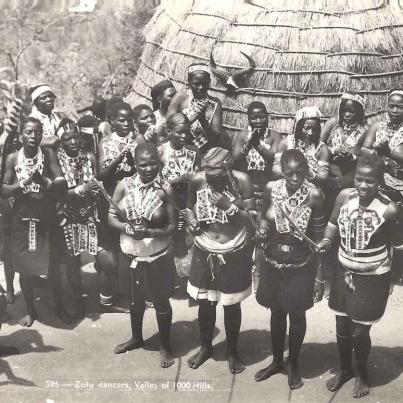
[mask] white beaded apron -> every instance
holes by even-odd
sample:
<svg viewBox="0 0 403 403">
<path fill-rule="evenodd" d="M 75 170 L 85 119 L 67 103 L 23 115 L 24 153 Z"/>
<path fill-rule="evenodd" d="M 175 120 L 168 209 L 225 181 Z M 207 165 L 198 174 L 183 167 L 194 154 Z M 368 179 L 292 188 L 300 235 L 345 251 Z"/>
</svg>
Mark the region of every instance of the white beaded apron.
<svg viewBox="0 0 403 403">
<path fill-rule="evenodd" d="M 32 193 L 38 193 L 40 189 L 40 184 L 33 182 L 27 185 L 22 185 L 22 181 L 26 180 L 36 169 L 41 174 L 43 173 L 44 163 L 44 156 L 40 147 L 38 147 L 38 153 L 32 158 L 25 157 L 23 148 L 20 149 L 17 156 L 17 162 L 15 169 L 17 180 L 20 184 L 23 194 Z M 35 251 L 37 247 L 37 223 L 39 220 L 35 218 L 22 218 L 22 221 L 28 221 L 28 251 Z"/>
<path fill-rule="evenodd" d="M 253 170 L 264 171 L 266 168 L 266 162 L 259 152 L 253 147 L 252 147 L 246 156 L 247 164 L 247 169 L 248 171 Z M 267 143 L 270 136 L 270 134 L 269 129 L 267 129 L 261 141 L 262 142 L 266 144 L 267 149 L 271 149 L 271 145 Z M 250 127 L 249 129 L 248 138 L 247 140 L 249 141 L 251 137 L 252 133 L 252 129 Z"/>
<path fill-rule="evenodd" d="M 191 125 L 191 132 L 193 136 L 192 143 L 198 148 L 200 148 L 207 144 L 208 140 L 205 136 L 205 132 L 198 119 L 196 119 Z M 207 121 L 210 125 L 212 120 L 215 113 L 217 107 L 217 103 L 207 95 L 207 97 L 203 100 L 206 100 L 206 107 L 204 112 L 204 116 Z M 185 109 L 181 112 L 187 116 L 190 116 L 194 114 L 196 110 L 196 104 L 197 100 L 193 96 L 192 92 L 189 90 L 189 107 Z"/>
<path fill-rule="evenodd" d="M 208 186 L 204 188 L 197 191 L 196 212 L 196 217 L 199 222 L 205 222 L 208 224 L 216 222 L 223 224 L 228 222 L 228 218 L 225 211 L 216 206 L 211 200 L 212 196 L 212 189 Z M 232 202 L 236 199 L 230 192 L 226 189 L 221 193 L 225 196 Z"/>
<path fill-rule="evenodd" d="M 163 167 L 161 172 L 161 176 L 166 180 L 176 179 L 187 173 L 193 173 L 196 154 L 195 150 L 190 150 L 184 147 L 179 150 L 172 149 L 168 143 L 170 151 L 170 157 L 165 163 Z"/>
<path fill-rule="evenodd" d="M 133 154 L 137 144 L 134 138 L 133 133 L 129 133 L 127 136 L 123 137 L 118 136 L 114 131 L 111 136 L 111 140 L 103 143 L 102 144 L 104 154 L 104 158 L 103 167 L 105 168 L 109 166 L 112 162 L 120 153 L 119 144 L 123 144 L 125 146 L 129 146 L 129 151 Z M 132 168 L 128 163 L 126 155 L 120 165 L 119 163 L 118 169 L 119 171 L 130 172 Z"/>
<path fill-rule="evenodd" d="M 124 205 L 127 217 L 132 222 L 136 225 L 141 225 L 144 220 L 150 221 L 155 211 L 162 206 L 163 202 L 159 195 L 160 185 L 164 189 L 170 185 L 165 182 L 161 181 L 159 176 L 153 181 L 149 183 L 143 183 L 138 174 L 131 177 L 126 177 L 124 181 L 126 188 L 126 196 L 124 200 Z M 140 240 L 136 240 L 122 232 L 120 239 L 120 243 L 122 252 L 133 257 L 130 267 L 135 268 L 140 261 L 152 262 L 167 253 L 170 240 L 166 237 L 162 238 L 144 238 Z"/>
<path fill-rule="evenodd" d="M 276 181 L 272 189 L 271 196 L 275 201 L 273 204 L 276 228 L 278 233 L 283 234 L 289 233 L 294 237 L 298 239 L 303 240 L 302 236 L 292 228 L 288 220 L 279 207 L 280 203 L 284 210 L 288 212 L 291 219 L 302 233 L 306 233 L 311 214 L 311 208 L 306 204 L 309 199 L 310 191 L 312 187 L 312 184 L 305 180 L 297 191 L 293 195 L 289 196 L 286 187 L 285 179 L 281 179 Z"/>
<path fill-rule="evenodd" d="M 35 118 L 39 120 L 41 122 L 42 126 L 42 132 L 44 137 L 48 137 L 56 135 L 56 131 L 59 125 L 61 120 L 59 116 L 58 116 L 56 112 L 53 112 L 49 115 L 44 114 L 39 111 L 36 106 L 33 106 L 30 116 Z"/>
<path fill-rule="evenodd" d="M 158 178 L 149 183 L 143 183 L 138 174 L 124 179 L 127 191 L 127 195 L 125 198 L 125 207 L 127 216 L 129 220 L 134 222 L 139 225 L 143 218 L 150 221 L 154 213 L 163 203 L 159 195 L 160 186 L 157 184 Z"/>
<path fill-rule="evenodd" d="M 353 249 L 363 250 L 368 244 L 373 234 L 385 221 L 383 215 L 389 205 L 383 203 L 376 198 L 371 203 L 366 209 L 359 209 L 359 198 L 357 192 L 353 191 L 351 195 L 349 195 L 348 202 L 341 207 L 338 222 L 340 234 L 342 239 L 342 243 L 347 252 L 351 254 Z"/>
<path fill-rule="evenodd" d="M 292 135 L 287 136 L 287 149 L 296 149 L 301 151 L 305 156 L 307 160 L 309 168 L 309 174 L 307 180 L 311 180 L 315 178 L 318 170 L 318 164 L 319 162 L 316 156 L 317 153 L 321 147 L 323 143 L 321 142 L 316 146 L 313 144 L 308 144 L 304 141 L 301 140 L 295 141 L 295 137 Z"/>
<path fill-rule="evenodd" d="M 338 222 L 341 240 L 338 256 L 340 262 L 345 269 L 345 281 L 351 290 L 355 290 L 351 271 L 364 273 L 369 273 L 385 269 L 389 272 L 391 262 L 388 247 L 384 244 L 371 248 L 367 248 L 372 236 L 376 231 L 385 221 L 384 214 L 388 206 L 388 202 L 384 202 L 377 197 L 373 200 L 367 208 L 361 208 L 359 205 L 359 199 L 357 191 L 353 190 L 348 199 L 347 203 L 341 207 Z"/>
<path fill-rule="evenodd" d="M 67 248 L 70 254 L 76 256 L 84 252 L 87 252 L 92 255 L 96 255 L 98 248 L 98 241 L 96 223 L 96 215 L 87 218 L 86 222 L 69 223 L 63 226 L 63 230 Z M 85 183 L 94 178 L 94 174 L 92 165 L 92 161 L 89 154 L 80 150 L 78 156 L 74 157 L 69 157 L 61 146 L 57 154 L 65 178 L 69 189 Z M 86 214 L 87 209 L 84 209 Z"/>
<path fill-rule="evenodd" d="M 342 125 L 337 124 L 333 129 L 332 132 L 333 135 L 330 140 L 331 146 L 335 148 L 341 148 L 345 146 L 354 148 L 357 144 L 358 141 L 364 132 L 364 128 L 361 124 L 349 125 L 344 124 Z"/>
</svg>

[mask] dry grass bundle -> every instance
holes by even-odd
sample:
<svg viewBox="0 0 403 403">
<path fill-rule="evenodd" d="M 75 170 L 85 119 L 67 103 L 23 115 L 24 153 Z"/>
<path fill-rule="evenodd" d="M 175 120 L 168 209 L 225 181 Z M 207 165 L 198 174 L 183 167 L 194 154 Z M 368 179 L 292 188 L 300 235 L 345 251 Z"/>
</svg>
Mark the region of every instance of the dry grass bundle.
<svg viewBox="0 0 403 403">
<path fill-rule="evenodd" d="M 162 3 L 146 29 L 146 44 L 142 57 L 142 62 L 128 99 L 131 105 L 150 100 L 150 87 L 163 78 L 168 78 L 174 81 L 179 91 L 186 88 L 187 66 L 195 61 L 208 62 L 212 48 L 218 66 L 232 72 L 245 66 L 245 60 L 240 51 L 250 54 L 256 62 L 256 68 L 247 81 L 247 87 L 237 91 L 235 95 L 227 95 L 222 85 L 213 77 L 211 94 L 221 99 L 223 104 L 224 125 L 233 132 L 247 127 L 246 107 L 253 100 L 259 100 L 265 103 L 270 114 L 272 127 L 282 132 L 290 132 L 295 112 L 303 106 L 318 105 L 326 118 L 336 113 L 340 95 L 347 91 L 355 91 L 365 96 L 367 117 L 378 120 L 384 112 L 388 89 L 399 87 L 403 76 L 403 14 L 397 1 L 377 0 L 263 0 L 251 2 L 234 2 L 169 0 Z"/>
</svg>

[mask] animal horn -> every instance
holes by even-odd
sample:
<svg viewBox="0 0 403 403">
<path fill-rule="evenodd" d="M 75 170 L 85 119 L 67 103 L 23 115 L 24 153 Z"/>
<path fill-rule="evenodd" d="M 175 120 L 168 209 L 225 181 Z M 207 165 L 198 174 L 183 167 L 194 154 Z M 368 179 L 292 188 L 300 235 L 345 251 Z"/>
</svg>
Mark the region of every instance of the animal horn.
<svg viewBox="0 0 403 403">
<path fill-rule="evenodd" d="M 220 79 L 225 82 L 226 82 L 230 74 L 224 70 L 217 68 L 217 65 L 213 57 L 213 50 L 211 50 L 210 57 L 210 65 L 212 73 L 218 77 Z"/>
<path fill-rule="evenodd" d="M 249 67 L 245 68 L 242 69 L 235 72 L 231 75 L 232 79 L 236 84 L 240 78 L 242 78 L 245 74 L 250 73 L 254 68 L 255 70 L 256 64 L 254 60 L 253 60 L 251 56 L 248 55 L 241 51 L 239 52 L 246 57 L 249 62 Z"/>
</svg>

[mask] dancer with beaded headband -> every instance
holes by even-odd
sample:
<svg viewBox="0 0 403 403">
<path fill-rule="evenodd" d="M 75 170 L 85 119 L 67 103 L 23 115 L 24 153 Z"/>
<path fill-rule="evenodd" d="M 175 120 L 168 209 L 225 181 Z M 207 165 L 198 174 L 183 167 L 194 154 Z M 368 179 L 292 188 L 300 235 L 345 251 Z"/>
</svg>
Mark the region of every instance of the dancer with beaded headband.
<svg viewBox="0 0 403 403">
<path fill-rule="evenodd" d="M 220 100 L 209 95 L 208 91 L 210 87 L 211 77 L 210 69 L 208 65 L 200 63 L 193 63 L 188 68 L 188 73 L 189 93 L 180 92 L 176 94 L 171 103 L 166 116 L 179 112 L 183 112 L 188 118 L 191 124 L 192 143 L 198 148 L 203 156 L 209 149 L 216 146 L 225 145 L 227 140 L 224 136 L 222 125 L 222 108 Z"/>
<path fill-rule="evenodd" d="M 235 139 L 232 154 L 235 165 L 238 169 L 248 173 L 252 180 L 254 188 L 255 200 L 257 204 L 257 208 L 261 207 L 265 185 L 272 175 L 272 166 L 277 146 L 281 138 L 280 134 L 268 128 L 268 115 L 266 107 L 262 102 L 255 101 L 249 104 L 247 111 L 249 126 L 247 131 L 240 132 Z"/>
<path fill-rule="evenodd" d="M 188 119 L 184 114 L 179 112 L 169 117 L 167 121 L 167 132 L 169 141 L 161 145 L 159 149 L 162 165 L 161 175 L 165 180 L 171 184 L 174 190 L 174 194 L 177 207 L 182 210 L 186 209 L 188 184 L 194 173 L 200 170 L 200 155 L 198 149 L 194 146 L 186 143 L 190 137 L 190 123 Z M 180 215 L 177 233 L 173 236 L 173 252 L 175 257 L 183 257 L 187 254 L 185 220 Z"/>
<path fill-rule="evenodd" d="M 365 153 L 375 153 L 385 160 L 385 171 L 383 177 L 383 182 L 380 186 L 383 193 L 396 203 L 400 209 L 400 214 L 399 221 L 403 222 L 403 90 L 391 90 L 388 95 L 387 106 L 388 119 L 372 124 L 363 145 L 362 151 Z M 393 261 L 393 269 L 402 273 L 403 267 L 403 251 L 399 250 L 395 250 Z"/>
<path fill-rule="evenodd" d="M 356 160 L 363 144 L 369 127 L 367 126 L 364 110 L 364 98 L 357 94 L 346 93 L 341 96 L 339 105 L 338 116 L 330 118 L 323 126 L 321 136 L 321 141 L 328 145 L 328 148 L 331 153 L 330 172 L 329 182 L 330 186 L 327 187 L 327 197 L 331 197 L 329 205 L 333 206 L 334 201 L 339 191 L 344 188 L 352 185 L 355 173 Z"/>
<path fill-rule="evenodd" d="M 58 202 L 57 211 L 58 221 L 62 235 L 64 249 L 67 254 L 67 275 L 75 300 L 75 310 L 74 317 L 81 318 L 85 315 L 85 308 L 80 270 L 81 263 L 80 258 L 84 251 L 96 257 L 98 250 L 98 219 L 96 201 L 96 196 L 100 190 L 93 180 L 97 173 L 97 163 L 94 154 L 83 150 L 82 138 L 78 127 L 70 119 L 62 119 L 56 134 L 62 141 L 57 153 L 58 160 L 67 183 L 68 190 L 63 201 Z M 105 287 L 103 283 L 105 276 L 101 276 L 101 293 Z M 62 257 L 63 253 L 58 254 Z"/>
<path fill-rule="evenodd" d="M 281 153 L 288 149 L 296 149 L 300 151 L 304 154 L 308 161 L 309 171 L 307 179 L 322 188 L 329 176 L 329 165 L 330 153 L 327 146 L 320 140 L 321 125 L 320 123 L 322 114 L 316 106 L 302 108 L 295 114 L 295 123 L 293 135 L 289 135 L 280 142 L 277 155 L 281 157 Z"/>
<path fill-rule="evenodd" d="M 187 214 L 195 234 L 193 254 L 191 263 L 188 290 L 189 295 L 199 303 L 198 317 L 201 345 L 200 350 L 188 360 L 189 367 L 196 369 L 213 355 L 212 341 L 216 318 L 216 305 L 220 301 L 224 308 L 224 319 L 227 341 L 226 354 L 230 370 L 233 374 L 242 372 L 245 368 L 239 356 L 237 346 L 241 323 L 241 302 L 251 294 L 252 245 L 250 232 L 254 232 L 248 211 L 256 209 L 253 194 L 253 185 L 248 175 L 242 172 L 232 170 L 232 159 L 229 151 L 218 147 L 209 150 L 204 157 L 203 170 L 195 174 L 190 181 Z"/>
<path fill-rule="evenodd" d="M 63 306 L 59 273 L 58 268 L 55 264 L 55 220 L 55 196 L 61 197 L 66 190 L 66 182 L 53 149 L 46 147 L 42 149 L 40 145 L 42 137 L 42 125 L 38 119 L 29 117 L 22 126 L 22 147 L 19 151 L 9 154 L 6 158 L 4 180 L 1 191 L 3 197 L 13 197 L 11 241 L 12 258 L 15 270 L 20 273 L 20 285 L 27 309 L 27 314 L 19 321 L 22 326 L 31 326 L 37 316 L 34 304 L 34 286 L 37 277 L 48 277 L 53 290 L 56 314 L 65 322 L 71 321 Z"/>
<path fill-rule="evenodd" d="M 39 84 L 30 88 L 29 91 L 30 96 L 33 106 L 30 116 L 35 118 L 41 121 L 43 133 L 41 146 L 46 146 L 55 148 L 59 146 L 60 140 L 56 134 L 57 129 L 62 119 L 68 117 L 63 113 L 54 111 L 54 101 L 56 96 L 51 87 L 47 84 Z"/>
<path fill-rule="evenodd" d="M 113 195 L 115 189 L 118 182 L 125 177 L 130 177 L 135 172 L 134 163 L 134 150 L 140 144 L 145 142 L 144 138 L 139 132 L 134 129 L 133 122 L 133 111 L 129 104 L 116 100 L 108 110 L 112 133 L 102 138 L 99 145 L 98 173 L 98 177 L 103 183 L 109 195 Z M 102 239 L 99 254 L 99 267 L 96 263 L 96 268 L 103 272 L 117 275 L 119 250 L 119 232 L 110 228 L 106 231 L 102 230 L 108 227 L 108 216 L 109 204 L 102 198 L 98 204 L 99 208 L 98 212 L 101 221 Z M 122 312 L 122 308 L 113 304 L 112 299 L 112 284 L 109 287 L 104 289 L 100 296 L 100 304 L 102 309 L 107 312 Z"/>
<path fill-rule="evenodd" d="M 357 368 L 353 397 L 359 398 L 369 394 L 367 363 L 371 347 L 370 330 L 372 325 L 381 319 L 385 310 L 391 286 L 391 259 L 390 248 L 392 243 L 402 248 L 403 241 L 397 222 L 399 211 L 397 205 L 379 191 L 384 169 L 384 162 L 375 155 L 364 155 L 358 159 L 354 183 L 354 187 L 342 190 L 336 200 L 332 215 L 324 233 L 324 237 L 319 246 L 322 252 L 328 251 L 335 240 L 340 237 L 340 245 L 338 253 L 339 266 L 332 279 L 328 306 L 336 313 L 336 332 L 341 368 L 339 372 L 327 382 L 327 388 L 331 391 L 336 391 L 353 376 L 352 359 L 352 351 L 354 350 Z"/>
<path fill-rule="evenodd" d="M 113 199 L 122 213 L 118 214 L 116 209 L 111 208 L 109 212 L 109 225 L 120 232 L 121 255 L 119 261 L 123 272 L 131 278 L 126 280 L 130 289 L 131 299 L 130 312 L 132 336 L 129 341 L 116 346 L 114 353 L 118 354 L 142 347 L 144 343 L 142 334 L 143 318 L 145 307 L 145 287 L 148 286 L 151 298 L 155 308 L 160 340 L 160 347 L 161 367 L 165 368 L 173 365 L 174 361 L 170 345 L 170 331 L 172 320 L 172 310 L 169 300 L 173 293 L 175 276 L 175 264 L 170 249 L 171 236 L 177 227 L 177 215 L 171 201 L 172 193 L 170 187 L 161 180 L 159 173 L 161 163 L 156 147 L 149 143 L 142 143 L 135 149 L 135 165 L 137 173 L 130 177 L 126 177 L 118 184 L 114 193 Z M 124 221 L 122 215 L 125 215 Z"/>
<path fill-rule="evenodd" d="M 273 353 L 273 363 L 256 373 L 255 380 L 260 382 L 282 371 L 284 367 L 283 353 L 287 324 L 287 314 L 289 318 L 289 342 L 288 383 L 291 390 L 302 387 L 303 383 L 298 370 L 298 361 L 306 330 L 306 310 L 310 309 L 314 303 L 322 299 L 324 290 L 319 258 L 314 253 L 309 236 L 317 243 L 321 238 L 325 224 L 324 209 L 324 197 L 321 189 L 307 181 L 309 170 L 307 161 L 301 151 L 293 149 L 283 152 L 280 162 L 284 179 L 267 183 L 257 239 L 265 243 L 265 263 L 261 268 L 259 285 L 256 295 L 258 303 L 271 310 L 271 338 Z"/>
<path fill-rule="evenodd" d="M 363 145 L 363 152 L 375 153 L 380 157 L 384 158 L 386 167 L 384 175 L 384 185 L 381 190 L 390 197 L 395 202 L 399 205 L 403 205 L 403 90 L 392 90 L 388 95 L 387 107 L 388 119 L 372 124 Z"/>
</svg>

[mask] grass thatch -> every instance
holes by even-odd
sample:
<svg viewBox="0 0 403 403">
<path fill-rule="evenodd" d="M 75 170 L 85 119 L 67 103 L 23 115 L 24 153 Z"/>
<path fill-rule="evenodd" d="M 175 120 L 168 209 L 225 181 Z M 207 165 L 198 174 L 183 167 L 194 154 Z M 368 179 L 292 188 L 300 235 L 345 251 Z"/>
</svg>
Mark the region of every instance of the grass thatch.
<svg viewBox="0 0 403 403">
<path fill-rule="evenodd" d="M 403 15 L 397 1 L 365 0 L 255 0 L 253 5 L 241 1 L 237 2 L 209 0 L 168 0 L 164 1 L 145 30 L 146 44 L 142 57 L 142 62 L 128 100 L 132 105 L 150 100 L 150 87 L 165 77 L 174 81 L 179 91 L 186 88 L 187 65 L 195 61 L 208 62 L 210 53 L 214 48 L 214 57 L 219 67 L 232 71 L 245 67 L 245 59 L 240 50 L 251 55 L 256 62 L 257 67 L 248 80 L 247 87 L 240 90 L 235 95 L 227 96 L 222 84 L 213 79 L 211 94 L 221 99 L 223 104 L 224 124 L 232 131 L 247 127 L 246 107 L 253 100 L 261 100 L 266 104 L 271 116 L 271 126 L 282 132 L 289 132 L 293 125 L 293 116 L 299 108 L 310 105 L 318 105 L 326 118 L 336 113 L 340 95 L 347 91 L 357 91 L 366 97 L 366 114 L 374 120 L 384 114 L 387 90 L 400 86 L 403 76 Z"/>
</svg>

